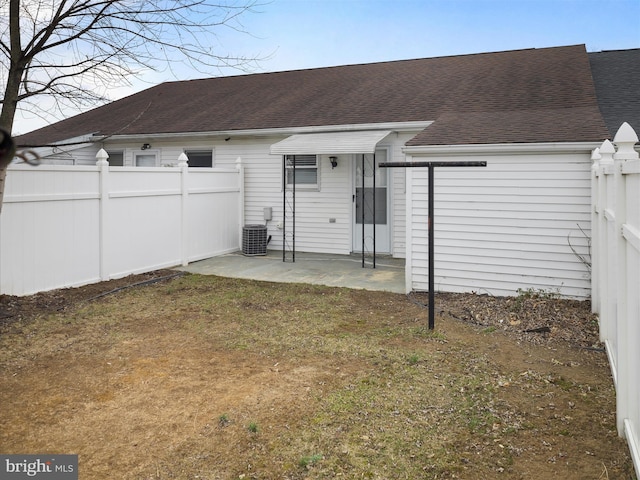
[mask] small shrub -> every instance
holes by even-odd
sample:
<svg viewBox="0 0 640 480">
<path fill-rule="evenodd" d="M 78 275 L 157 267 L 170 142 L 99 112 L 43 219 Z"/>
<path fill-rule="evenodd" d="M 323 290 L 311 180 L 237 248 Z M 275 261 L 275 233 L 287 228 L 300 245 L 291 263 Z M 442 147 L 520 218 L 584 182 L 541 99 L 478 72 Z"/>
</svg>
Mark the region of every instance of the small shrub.
<svg viewBox="0 0 640 480">
<path fill-rule="evenodd" d="M 410 366 L 411 365 L 415 365 L 420 362 L 418 361 L 420 360 L 418 355 L 417 354 L 413 354 L 409 356 L 407 360 Z"/>
<path fill-rule="evenodd" d="M 224 427 L 225 427 L 231 423 L 231 422 L 227 414 L 221 414 L 218 420 L 219 426 Z"/>
<path fill-rule="evenodd" d="M 314 454 L 314 455 L 302 457 L 299 461 L 298 464 L 301 468 L 308 468 L 319 462 L 319 461 L 323 459 L 323 455 L 321 454 Z"/>
</svg>

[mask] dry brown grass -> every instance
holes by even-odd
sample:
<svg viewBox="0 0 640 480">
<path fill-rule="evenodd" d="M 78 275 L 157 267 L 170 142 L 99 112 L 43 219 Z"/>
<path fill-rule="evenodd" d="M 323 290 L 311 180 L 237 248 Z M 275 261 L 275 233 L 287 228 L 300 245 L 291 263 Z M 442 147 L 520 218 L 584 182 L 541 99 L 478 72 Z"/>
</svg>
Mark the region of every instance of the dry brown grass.
<svg viewBox="0 0 640 480">
<path fill-rule="evenodd" d="M 81 479 L 192 479 L 457 478 L 562 479 L 633 478 L 633 469 L 625 442 L 616 435 L 614 393 L 605 354 L 566 343 L 559 337 L 540 344 L 500 328 L 473 325 L 442 314 L 437 320 L 435 333 L 426 330 L 426 311 L 403 295 L 303 285 L 277 284 L 191 275 L 165 282 L 126 290 L 89 302 L 49 314 L 16 316 L 4 326 L 0 340 L 0 450 L 4 453 L 79 453 Z M 478 298 L 454 298 L 449 305 L 443 295 L 439 309 L 450 313 L 462 304 L 478 304 Z M 588 306 L 573 305 L 571 313 L 575 325 L 576 310 Z M 78 288 L 67 294 L 81 299 Z M 519 317 L 509 314 L 509 325 Z"/>
</svg>

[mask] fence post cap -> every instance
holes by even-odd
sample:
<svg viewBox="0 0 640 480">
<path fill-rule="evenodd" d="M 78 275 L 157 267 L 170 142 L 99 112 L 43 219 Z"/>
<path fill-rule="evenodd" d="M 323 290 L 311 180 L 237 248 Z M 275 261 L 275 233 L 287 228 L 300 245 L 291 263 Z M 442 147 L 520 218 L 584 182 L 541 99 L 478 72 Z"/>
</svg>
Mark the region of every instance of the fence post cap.
<svg viewBox="0 0 640 480">
<path fill-rule="evenodd" d="M 179 167 L 183 167 L 188 166 L 188 156 L 183 152 L 179 155 L 178 160 L 178 165 Z"/>
<path fill-rule="evenodd" d="M 109 156 L 107 152 L 102 148 L 97 152 L 96 156 L 97 162 L 96 160 L 96 165 L 100 166 L 103 165 L 108 165 L 108 160 Z"/>
<path fill-rule="evenodd" d="M 622 143 L 628 143 L 630 142 L 634 144 L 638 142 L 638 136 L 632 127 L 625 121 L 620 127 L 617 132 L 613 140 L 615 144 Z"/>
<path fill-rule="evenodd" d="M 618 130 L 614 138 L 614 142 L 618 147 L 618 151 L 615 158 L 623 158 L 627 159 L 638 158 L 638 154 L 634 148 L 635 144 L 639 142 L 638 136 L 632 127 L 625 121 Z"/>
<path fill-rule="evenodd" d="M 605 140 L 602 144 L 599 150 L 601 157 L 600 164 L 613 164 L 613 155 L 616 151 L 616 150 L 613 144 L 610 140 Z"/>
</svg>

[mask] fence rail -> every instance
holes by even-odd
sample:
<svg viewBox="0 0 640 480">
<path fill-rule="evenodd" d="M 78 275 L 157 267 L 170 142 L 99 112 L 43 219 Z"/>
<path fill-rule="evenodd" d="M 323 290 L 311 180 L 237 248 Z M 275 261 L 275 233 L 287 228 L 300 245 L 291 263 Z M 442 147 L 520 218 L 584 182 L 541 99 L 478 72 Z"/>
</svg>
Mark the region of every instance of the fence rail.
<svg viewBox="0 0 640 480">
<path fill-rule="evenodd" d="M 592 222 L 592 303 L 594 312 L 599 314 L 601 340 L 605 343 L 616 389 L 617 427 L 619 434 L 626 438 L 633 458 L 636 473 L 640 474 L 640 385 L 637 368 L 640 363 L 640 272 L 640 160 L 635 148 L 638 138 L 636 133 L 626 122 L 619 129 L 612 143 L 607 140 L 593 153 L 592 186 L 593 217 Z"/>
<path fill-rule="evenodd" d="M 42 165 L 36 168 L 22 165 L 11 166 L 8 171 L 3 208 L 0 218 L 0 294 L 22 295 L 64 287 L 75 286 L 178 265 L 237 250 L 240 244 L 243 189 L 243 168 L 239 162 L 236 169 L 189 169 L 185 161 L 177 167 L 146 168 L 132 167 L 110 167 L 100 153 L 96 166 L 62 166 Z"/>
</svg>

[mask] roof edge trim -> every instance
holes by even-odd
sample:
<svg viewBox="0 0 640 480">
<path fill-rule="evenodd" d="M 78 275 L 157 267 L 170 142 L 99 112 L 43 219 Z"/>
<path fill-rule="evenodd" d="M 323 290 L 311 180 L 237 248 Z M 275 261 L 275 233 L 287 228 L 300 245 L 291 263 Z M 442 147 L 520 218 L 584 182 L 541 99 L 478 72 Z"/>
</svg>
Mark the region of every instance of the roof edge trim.
<svg viewBox="0 0 640 480">
<path fill-rule="evenodd" d="M 172 138 L 195 137 L 218 136 L 260 136 L 287 135 L 314 133 L 324 133 L 358 131 L 379 130 L 388 130 L 396 132 L 411 131 L 420 131 L 432 124 L 434 121 L 414 121 L 412 122 L 396 122 L 330 125 L 295 127 L 287 127 L 262 129 L 228 130 L 197 132 L 161 133 L 146 134 L 104 135 L 105 138 L 122 140 L 146 138 Z"/>
<path fill-rule="evenodd" d="M 486 155 L 524 153 L 591 153 L 591 151 L 601 145 L 602 142 L 593 141 L 595 142 L 562 142 L 540 143 L 519 143 L 485 144 L 443 145 L 407 146 L 403 147 L 402 150 L 404 154 L 418 157 L 423 156 L 451 156 L 472 153 L 478 155 Z"/>
</svg>

